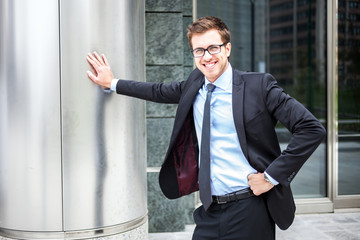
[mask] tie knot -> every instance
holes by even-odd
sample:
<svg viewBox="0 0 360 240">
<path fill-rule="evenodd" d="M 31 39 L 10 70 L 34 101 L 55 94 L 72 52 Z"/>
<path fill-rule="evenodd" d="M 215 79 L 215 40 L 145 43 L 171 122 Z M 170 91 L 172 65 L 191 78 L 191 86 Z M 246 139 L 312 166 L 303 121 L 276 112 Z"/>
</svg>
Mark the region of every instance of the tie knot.
<svg viewBox="0 0 360 240">
<path fill-rule="evenodd" d="M 209 92 L 213 92 L 216 86 L 213 84 L 209 83 L 207 86 L 207 91 Z"/>
</svg>

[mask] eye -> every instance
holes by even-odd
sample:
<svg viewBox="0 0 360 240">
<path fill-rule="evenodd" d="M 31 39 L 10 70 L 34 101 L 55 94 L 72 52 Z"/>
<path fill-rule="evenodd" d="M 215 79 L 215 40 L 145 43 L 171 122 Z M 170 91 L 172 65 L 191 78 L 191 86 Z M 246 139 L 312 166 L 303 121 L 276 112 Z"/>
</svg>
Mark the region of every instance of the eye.
<svg viewBox="0 0 360 240">
<path fill-rule="evenodd" d="M 204 49 L 196 49 L 192 52 L 194 52 L 194 54 L 198 55 L 203 53 L 204 51 Z"/>
<path fill-rule="evenodd" d="M 219 50 L 219 46 L 210 46 L 208 49 L 209 51 L 214 52 Z"/>
</svg>

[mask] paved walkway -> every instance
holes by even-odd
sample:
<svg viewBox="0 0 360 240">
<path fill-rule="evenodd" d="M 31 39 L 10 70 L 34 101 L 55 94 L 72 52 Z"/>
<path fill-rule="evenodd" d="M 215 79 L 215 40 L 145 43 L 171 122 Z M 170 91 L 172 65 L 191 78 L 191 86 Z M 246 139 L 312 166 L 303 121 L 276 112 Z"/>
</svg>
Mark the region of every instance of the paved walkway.
<svg viewBox="0 0 360 240">
<path fill-rule="evenodd" d="M 324 214 L 310 214 L 296 215 L 294 222 L 288 230 L 284 231 L 277 229 L 276 232 L 276 240 L 360 240 L 360 209 L 356 209 L 353 211 L 340 212 Z M 188 225 L 184 232 L 168 233 L 149 233 L 149 240 L 191 240 L 194 225 Z"/>
</svg>

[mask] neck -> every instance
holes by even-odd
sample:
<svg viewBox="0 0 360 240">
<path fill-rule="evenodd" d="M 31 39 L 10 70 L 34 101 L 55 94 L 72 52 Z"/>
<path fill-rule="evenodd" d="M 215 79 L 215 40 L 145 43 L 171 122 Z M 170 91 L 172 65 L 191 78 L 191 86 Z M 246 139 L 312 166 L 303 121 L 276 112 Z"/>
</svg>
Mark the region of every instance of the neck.
<svg viewBox="0 0 360 240">
<path fill-rule="evenodd" d="M 212 83 L 213 83 L 220 77 L 225 73 L 229 66 L 229 61 L 228 61 L 224 70 L 218 77 L 213 79 L 209 79 L 207 78 L 208 81 Z"/>
</svg>

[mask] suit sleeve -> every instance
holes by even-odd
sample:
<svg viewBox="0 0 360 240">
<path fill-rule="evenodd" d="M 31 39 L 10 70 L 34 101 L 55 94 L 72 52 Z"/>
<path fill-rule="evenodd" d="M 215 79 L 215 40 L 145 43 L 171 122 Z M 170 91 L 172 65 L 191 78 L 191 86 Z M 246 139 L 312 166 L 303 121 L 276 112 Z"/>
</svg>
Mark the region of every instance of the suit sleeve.
<svg viewBox="0 0 360 240">
<path fill-rule="evenodd" d="M 163 83 L 146 82 L 142 82 L 129 80 L 119 80 L 116 85 L 116 93 L 124 95 L 139 98 L 145 100 L 161 103 L 178 103 L 180 99 L 184 82 L 175 82 L 167 84 Z"/>
<path fill-rule="evenodd" d="M 267 173 L 275 179 L 282 185 L 289 186 L 291 182 L 302 166 L 305 162 L 317 148 L 326 135 L 326 131 L 320 122 L 299 102 L 285 93 L 277 84 L 276 80 L 269 74 L 265 74 L 263 84 L 263 98 L 270 114 L 282 123 L 292 134 L 290 141 L 286 149 L 270 164 L 266 170 Z"/>
</svg>

